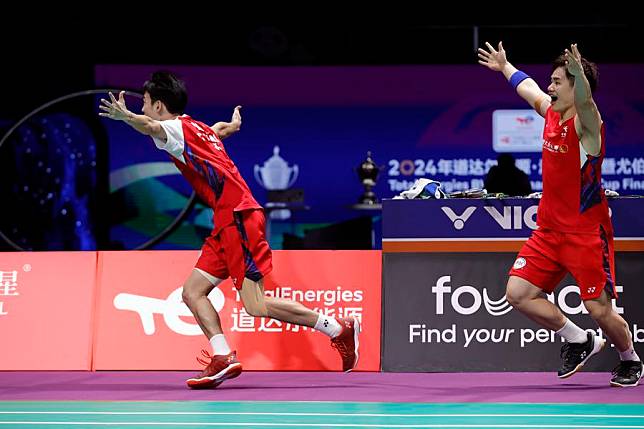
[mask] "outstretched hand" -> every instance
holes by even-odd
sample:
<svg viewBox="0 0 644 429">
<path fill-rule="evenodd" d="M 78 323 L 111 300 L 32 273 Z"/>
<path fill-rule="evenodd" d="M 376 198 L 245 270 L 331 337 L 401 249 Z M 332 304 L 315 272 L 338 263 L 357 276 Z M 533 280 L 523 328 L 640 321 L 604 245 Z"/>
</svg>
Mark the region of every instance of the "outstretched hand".
<svg viewBox="0 0 644 429">
<path fill-rule="evenodd" d="M 100 100 L 102 104 L 98 107 L 104 112 L 99 112 L 99 116 L 106 117 L 115 120 L 125 120 L 129 116 L 131 112 L 127 109 L 124 98 L 125 91 L 120 91 L 118 101 L 110 91 L 109 93 L 110 101 L 103 99 Z"/>
<path fill-rule="evenodd" d="M 234 110 L 232 117 L 231 122 L 241 124 L 241 115 L 240 111 L 242 107 L 242 106 L 239 105 L 235 107 Z"/>
<path fill-rule="evenodd" d="M 493 47 L 490 43 L 486 42 L 487 50 L 480 48 L 478 50 L 478 55 L 479 59 L 478 63 L 485 66 L 494 71 L 502 71 L 507 62 L 505 49 L 504 51 L 501 41 L 498 45 L 498 50 Z"/>
<path fill-rule="evenodd" d="M 564 52 L 566 60 L 566 66 L 569 73 L 574 76 L 579 76 L 583 74 L 583 69 L 582 65 L 581 56 L 577 47 L 576 43 L 571 45 L 570 50 L 566 49 Z"/>
</svg>

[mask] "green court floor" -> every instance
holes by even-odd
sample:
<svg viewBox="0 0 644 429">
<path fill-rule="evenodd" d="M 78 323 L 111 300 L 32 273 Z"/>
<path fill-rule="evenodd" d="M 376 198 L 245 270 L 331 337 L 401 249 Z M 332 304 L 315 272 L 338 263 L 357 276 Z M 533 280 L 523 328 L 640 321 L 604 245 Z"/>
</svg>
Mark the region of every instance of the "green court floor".
<svg viewBox="0 0 644 429">
<path fill-rule="evenodd" d="M 102 427 L 119 428 L 154 427 L 167 428 L 206 427 L 231 428 L 483 428 L 644 428 L 644 404 L 533 404 L 511 403 L 451 403 L 445 404 L 405 403 L 299 402 L 67 402 L 59 401 L 33 402 L 0 402 L 0 428 L 49 428 L 56 427 L 91 428 Z"/>
</svg>

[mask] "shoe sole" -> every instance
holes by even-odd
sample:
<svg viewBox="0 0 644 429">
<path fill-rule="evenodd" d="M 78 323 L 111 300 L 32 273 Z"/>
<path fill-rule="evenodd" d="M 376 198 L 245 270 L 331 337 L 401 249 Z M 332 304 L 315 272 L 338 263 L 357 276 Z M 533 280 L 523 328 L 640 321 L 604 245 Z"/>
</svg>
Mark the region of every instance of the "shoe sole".
<svg viewBox="0 0 644 429">
<path fill-rule="evenodd" d="M 188 379 L 186 382 L 189 387 L 194 389 L 215 388 L 225 381 L 239 376 L 242 372 L 242 367 L 241 363 L 236 363 L 230 365 L 215 375 L 196 379 Z"/>
<path fill-rule="evenodd" d="M 619 387 L 624 388 L 633 387 L 637 387 L 641 379 L 639 380 L 633 384 L 623 384 L 611 381 L 610 384 L 613 387 Z"/>
<path fill-rule="evenodd" d="M 357 365 L 359 358 L 359 340 L 360 328 L 360 324 L 357 318 L 354 318 L 353 329 L 354 327 L 354 347 L 355 359 L 352 367 L 344 372 L 348 373 L 352 371 Z"/>
<path fill-rule="evenodd" d="M 592 352 L 579 364 L 575 367 L 575 369 L 563 375 L 557 377 L 561 378 L 559 379 L 564 379 L 569 377 L 573 375 L 577 372 L 580 371 L 587 361 L 593 356 L 598 353 L 605 347 L 606 341 L 604 338 L 601 338 L 601 341 L 599 346 L 596 350 L 595 347 Z"/>
</svg>

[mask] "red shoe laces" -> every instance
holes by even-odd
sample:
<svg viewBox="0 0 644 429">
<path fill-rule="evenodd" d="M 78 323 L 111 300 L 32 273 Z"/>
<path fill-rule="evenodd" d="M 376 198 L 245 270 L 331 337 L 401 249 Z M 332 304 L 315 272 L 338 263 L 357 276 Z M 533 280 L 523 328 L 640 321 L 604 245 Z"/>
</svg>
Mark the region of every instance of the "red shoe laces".
<svg viewBox="0 0 644 429">
<path fill-rule="evenodd" d="M 205 366 L 207 366 L 210 364 L 213 357 L 207 351 L 202 349 L 201 351 L 201 355 L 205 358 L 208 360 L 205 360 L 200 357 L 198 355 L 196 358 L 197 362 Z"/>
<path fill-rule="evenodd" d="M 335 337 L 337 338 L 332 339 L 332 347 L 336 349 L 343 357 L 348 357 L 350 353 L 345 342 L 341 341 L 338 340 L 339 337 Z"/>
</svg>

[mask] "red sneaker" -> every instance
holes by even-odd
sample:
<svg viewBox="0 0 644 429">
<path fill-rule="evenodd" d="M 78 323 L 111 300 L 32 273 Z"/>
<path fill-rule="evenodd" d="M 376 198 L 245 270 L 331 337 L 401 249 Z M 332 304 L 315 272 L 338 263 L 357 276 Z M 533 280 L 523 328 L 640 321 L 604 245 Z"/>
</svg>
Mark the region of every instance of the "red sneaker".
<svg viewBox="0 0 644 429">
<path fill-rule="evenodd" d="M 242 365 L 237 359 L 235 350 L 227 355 L 217 355 L 211 356 L 206 350 L 202 350 L 202 356 L 207 359 L 197 358 L 198 362 L 206 366 L 202 372 L 197 376 L 186 381 L 188 387 L 197 389 L 200 388 L 214 388 L 221 384 L 225 380 L 234 378 L 238 376 L 242 373 Z"/>
<path fill-rule="evenodd" d="M 350 372 L 357 365 L 359 357 L 358 348 L 359 350 L 359 343 L 360 325 L 357 319 L 353 317 L 349 318 L 339 318 L 338 321 L 343 327 L 341 333 L 336 337 L 331 339 L 331 344 L 339 353 L 342 359 L 342 368 L 344 372 Z"/>
</svg>

